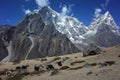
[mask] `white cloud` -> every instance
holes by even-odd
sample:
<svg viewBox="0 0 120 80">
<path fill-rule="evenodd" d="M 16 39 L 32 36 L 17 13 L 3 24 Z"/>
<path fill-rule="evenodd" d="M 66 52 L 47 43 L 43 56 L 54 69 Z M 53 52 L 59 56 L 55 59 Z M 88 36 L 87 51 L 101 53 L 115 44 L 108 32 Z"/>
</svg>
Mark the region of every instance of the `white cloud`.
<svg viewBox="0 0 120 80">
<path fill-rule="evenodd" d="M 105 3 L 101 4 L 101 6 L 105 11 L 106 9 L 106 8 L 108 5 L 110 1 L 111 0 L 105 0 Z"/>
<path fill-rule="evenodd" d="M 62 7 L 61 12 L 59 18 L 60 20 L 64 22 L 66 18 L 68 13 L 70 13 L 70 8 L 68 8 L 65 4 L 64 6 L 60 6 Z"/>
<path fill-rule="evenodd" d="M 69 11 L 67 7 L 68 6 L 63 6 L 61 12 L 62 10 L 61 14 L 63 15 L 66 15 Z"/>
<path fill-rule="evenodd" d="M 31 13 L 30 9 L 24 10 L 26 9 L 23 10 L 25 14 L 30 14 Z"/>
<path fill-rule="evenodd" d="M 98 8 L 96 8 L 94 14 L 94 19 L 93 17 L 94 20 L 100 16 L 101 16 L 102 9 Z"/>
<path fill-rule="evenodd" d="M 74 5 L 69 5 L 68 7 L 65 5 L 60 5 L 61 11 L 59 17 L 60 22 L 57 24 L 65 25 L 66 18 L 68 15 L 69 14 L 74 15 L 70 13 L 73 11 L 72 10 L 71 7 Z"/>
<path fill-rule="evenodd" d="M 39 9 L 41 7 L 48 6 L 50 4 L 49 0 L 35 0 L 37 5 L 38 5 Z"/>
<path fill-rule="evenodd" d="M 72 11 L 71 7 L 75 5 L 69 5 L 68 8 L 65 4 L 64 6 L 60 6 L 62 7 L 61 12 L 60 14 L 61 18 L 65 18 L 68 14 L 72 12 Z M 72 15 L 73 15 L 73 14 L 72 13 Z"/>
</svg>

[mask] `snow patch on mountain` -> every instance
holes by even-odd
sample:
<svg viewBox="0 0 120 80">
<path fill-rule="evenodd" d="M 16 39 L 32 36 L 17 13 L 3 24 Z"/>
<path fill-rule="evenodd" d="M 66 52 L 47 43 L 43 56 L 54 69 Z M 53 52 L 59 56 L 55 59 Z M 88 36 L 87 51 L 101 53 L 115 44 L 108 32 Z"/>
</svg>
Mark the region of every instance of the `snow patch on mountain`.
<svg viewBox="0 0 120 80">
<path fill-rule="evenodd" d="M 69 16 L 65 15 L 65 16 L 62 14 L 55 11 L 48 6 L 46 6 L 40 9 L 37 9 L 32 12 L 31 15 L 36 15 L 36 14 L 42 17 L 42 19 L 45 24 L 46 25 L 53 24 L 57 31 L 58 31 L 63 34 L 64 34 L 75 44 L 79 44 L 79 46 L 83 45 L 82 46 L 86 45 L 91 42 L 94 42 L 94 38 L 96 41 L 96 35 L 98 35 L 102 33 L 108 34 L 105 32 L 101 32 L 102 28 L 106 28 L 106 31 L 110 29 L 107 28 L 110 28 L 111 34 L 115 34 L 116 36 L 120 36 L 120 30 L 118 26 L 116 24 L 113 18 L 108 11 L 104 14 L 94 20 L 88 27 L 86 26 L 76 18 Z M 29 23 L 29 28 L 31 24 L 32 24 L 33 20 L 30 20 Z M 29 29 L 30 33 L 32 29 Z M 104 27 L 105 26 L 107 27 Z"/>
<path fill-rule="evenodd" d="M 9 61 L 11 57 L 13 52 L 12 51 L 11 40 L 7 48 L 8 52 L 8 56 L 4 58 L 1 62 L 8 62 Z"/>
</svg>

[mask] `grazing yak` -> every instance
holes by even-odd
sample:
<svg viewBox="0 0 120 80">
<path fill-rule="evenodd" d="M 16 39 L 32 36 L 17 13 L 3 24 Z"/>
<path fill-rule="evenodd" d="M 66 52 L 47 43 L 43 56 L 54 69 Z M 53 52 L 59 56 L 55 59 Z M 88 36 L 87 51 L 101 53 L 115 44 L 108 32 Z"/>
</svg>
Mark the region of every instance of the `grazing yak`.
<svg viewBox="0 0 120 80">
<path fill-rule="evenodd" d="M 51 64 L 47 64 L 46 67 L 47 70 L 54 70 L 55 69 L 53 65 Z"/>
<path fill-rule="evenodd" d="M 14 72 L 11 70 L 7 71 L 6 72 L 6 76 L 14 76 Z"/>
<path fill-rule="evenodd" d="M 39 71 L 43 69 L 44 67 L 42 64 L 38 65 L 39 64 L 35 64 L 34 69 L 34 71 L 38 72 Z"/>
<path fill-rule="evenodd" d="M 21 72 L 26 72 L 28 67 L 30 66 L 28 65 L 21 65 L 23 66 L 18 66 L 16 67 L 16 71 Z"/>
<path fill-rule="evenodd" d="M 57 61 L 58 66 L 62 66 L 62 62 L 60 60 L 58 63 Z"/>
</svg>

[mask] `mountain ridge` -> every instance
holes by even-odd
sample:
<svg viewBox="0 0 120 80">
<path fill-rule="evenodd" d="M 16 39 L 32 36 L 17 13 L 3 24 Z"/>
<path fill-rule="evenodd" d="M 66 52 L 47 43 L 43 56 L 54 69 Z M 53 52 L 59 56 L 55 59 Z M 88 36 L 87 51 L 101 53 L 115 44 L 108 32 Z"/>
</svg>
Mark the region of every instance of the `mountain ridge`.
<svg viewBox="0 0 120 80">
<path fill-rule="evenodd" d="M 11 53 L 12 53 L 10 59 L 6 58 L 2 60 L 5 61 L 13 61 L 17 60 L 30 59 L 40 57 L 51 56 L 64 55 L 69 53 L 73 53 L 77 52 L 82 51 L 85 46 L 91 43 L 93 43 L 99 46 L 104 47 L 108 47 L 118 45 L 120 44 L 120 29 L 116 24 L 112 16 L 109 12 L 107 12 L 92 22 L 88 27 L 86 26 L 76 18 L 68 16 L 61 17 L 61 14 L 55 11 L 48 6 L 42 7 L 44 8 L 34 10 L 33 12 L 27 15 L 26 16 L 24 19 L 17 24 L 13 34 L 13 38 L 11 39 L 9 44 L 12 48 Z"/>
</svg>

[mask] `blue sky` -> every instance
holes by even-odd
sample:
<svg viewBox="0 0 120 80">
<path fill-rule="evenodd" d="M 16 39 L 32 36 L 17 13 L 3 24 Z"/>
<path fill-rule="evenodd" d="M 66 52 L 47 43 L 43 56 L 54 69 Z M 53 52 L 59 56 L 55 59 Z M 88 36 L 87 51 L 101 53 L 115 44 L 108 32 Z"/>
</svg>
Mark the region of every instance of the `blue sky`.
<svg viewBox="0 0 120 80">
<path fill-rule="evenodd" d="M 25 12 L 28 13 L 33 10 L 39 8 L 45 4 L 44 2 L 47 1 L 46 5 L 48 5 L 54 10 L 60 13 L 61 13 L 61 9 L 66 5 L 67 9 L 68 10 L 67 15 L 71 15 L 79 19 L 79 21 L 83 22 L 84 24 L 88 26 L 92 21 L 94 19 L 102 14 L 103 14 L 107 11 L 111 12 L 110 13 L 113 17 L 118 26 L 120 26 L 120 0 L 0 0 L 0 25 L 8 24 L 13 25 L 17 25 L 17 23 L 21 21 L 26 15 Z M 36 3 L 36 1 L 41 1 L 44 3 Z"/>
</svg>

